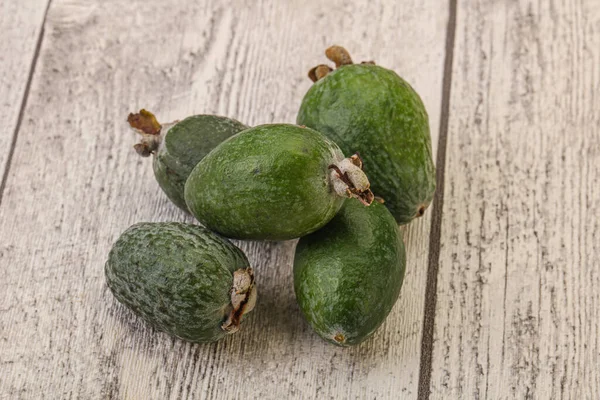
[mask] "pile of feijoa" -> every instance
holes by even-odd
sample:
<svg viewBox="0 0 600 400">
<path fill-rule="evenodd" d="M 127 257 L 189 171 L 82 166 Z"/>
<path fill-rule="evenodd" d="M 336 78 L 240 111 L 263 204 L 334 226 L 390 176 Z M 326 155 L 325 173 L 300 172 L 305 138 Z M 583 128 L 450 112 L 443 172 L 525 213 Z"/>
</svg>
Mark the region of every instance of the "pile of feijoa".
<svg viewBox="0 0 600 400">
<path fill-rule="evenodd" d="M 203 226 L 178 223 L 139 223 L 126 230 L 114 244 L 105 267 L 106 280 L 114 296 L 155 328 L 191 342 L 212 342 L 237 331 L 244 315 L 253 309 L 258 296 L 253 271 L 244 253 L 225 238 L 249 240 L 285 240 L 299 238 L 294 261 L 294 288 L 299 308 L 314 331 L 329 343 L 345 346 L 357 344 L 369 337 L 383 323 L 399 296 L 405 272 L 406 257 L 402 234 L 398 226 L 423 215 L 430 203 L 436 186 L 427 113 L 419 96 L 409 84 L 392 71 L 369 62 L 354 64 L 345 48 L 333 45 L 325 52 L 336 68 L 321 64 L 308 73 L 314 83 L 302 101 L 296 124 L 272 124 L 250 127 L 229 118 L 211 115 L 196 115 L 171 124 L 160 124 L 152 113 L 145 110 L 129 115 L 128 122 L 143 138 L 134 148 L 141 156 L 153 156 L 154 175 L 163 191 L 175 205 L 194 216 Z"/>
</svg>

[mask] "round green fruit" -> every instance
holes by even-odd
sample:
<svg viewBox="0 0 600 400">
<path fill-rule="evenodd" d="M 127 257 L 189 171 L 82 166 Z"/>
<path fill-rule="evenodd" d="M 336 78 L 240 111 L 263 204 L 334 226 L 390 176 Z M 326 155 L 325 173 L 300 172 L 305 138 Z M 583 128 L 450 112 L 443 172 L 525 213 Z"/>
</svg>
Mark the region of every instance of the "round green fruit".
<svg viewBox="0 0 600 400">
<path fill-rule="evenodd" d="M 318 335 L 327 341 L 340 346 L 355 345 L 367 339 L 384 321 L 398 298 L 404 277 L 406 260 L 403 240 L 394 218 L 383 204 L 375 202 L 369 207 L 364 207 L 356 200 L 349 200 L 331 222 L 320 230 L 299 240 L 294 261 L 294 284 L 297 301 L 305 318 Z"/>
<path fill-rule="evenodd" d="M 219 145 L 195 166 L 185 185 L 185 198 L 188 208 L 197 219 L 208 228 L 229 237 L 240 239 L 271 240 L 284 240 L 300 237 L 318 229 L 327 223 L 339 210 L 345 198 L 357 197 L 367 206 L 373 199 L 368 180 L 362 170 L 362 161 L 356 156 L 345 158 L 337 145 L 315 130 L 294 125 L 282 124 L 273 124 L 254 127 L 241 132 Z"/>
<path fill-rule="evenodd" d="M 220 143 L 248 127 L 236 120 L 225 117 L 213 115 L 195 115 L 173 124 L 160 125 L 152 113 L 141 109 L 139 114 L 130 114 L 128 120 L 131 126 L 143 135 L 142 141 L 135 146 L 139 154 L 146 157 L 152 154 L 154 155 L 153 164 L 154 175 L 161 188 L 170 200 L 184 211 L 188 211 L 184 198 L 184 185 L 189 175 L 198 162 Z"/>
<path fill-rule="evenodd" d="M 327 65 L 321 65 L 310 71 L 309 76 L 316 81 L 304 97 L 297 118 L 297 123 L 317 130 L 335 141 L 346 154 L 359 151 L 364 160 L 364 169 L 370 180 L 374 195 L 384 199 L 386 205 L 399 224 L 404 224 L 422 215 L 431 202 L 435 191 L 435 168 L 433 163 L 430 132 L 427 113 L 419 96 L 410 85 L 394 72 L 371 63 L 353 64 L 347 52 L 339 46 L 332 46 L 325 54 L 339 66 L 334 72 Z"/>
<path fill-rule="evenodd" d="M 119 238 L 112 248 L 105 266 L 106 281 L 115 298 L 157 329 L 191 342 L 212 342 L 237 331 L 243 315 L 253 309 L 257 294 L 252 270 L 245 255 L 236 247 L 228 241 L 202 227 L 179 223 L 140 223 L 130 227 Z"/>
</svg>

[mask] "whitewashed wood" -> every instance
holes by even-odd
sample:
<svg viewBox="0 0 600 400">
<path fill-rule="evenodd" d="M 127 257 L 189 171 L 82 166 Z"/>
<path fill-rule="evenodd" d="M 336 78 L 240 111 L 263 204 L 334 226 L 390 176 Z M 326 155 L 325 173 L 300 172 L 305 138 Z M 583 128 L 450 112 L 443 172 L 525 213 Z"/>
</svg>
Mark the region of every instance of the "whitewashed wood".
<svg viewBox="0 0 600 400">
<path fill-rule="evenodd" d="M 30 0 L 24 1 L 0 0 L 0 180 L 4 174 L 19 115 L 25 94 L 28 80 L 34 59 L 36 47 L 39 39 L 48 0 Z"/>
<path fill-rule="evenodd" d="M 431 390 L 433 399 L 599 399 L 600 387 L 600 209 L 600 2 L 592 0 L 574 2 L 557 0 L 547 2 L 474 0 L 458 2 L 457 25 L 451 95 L 439 275 Z"/>
<path fill-rule="evenodd" d="M 104 284 L 103 263 L 111 244 L 126 227 L 138 221 L 187 220 L 161 193 L 152 176 L 149 160 L 139 159 L 131 147 L 135 139 L 125 126 L 127 112 L 146 106 L 166 121 L 201 112 L 223 113 L 248 123 L 293 122 L 301 98 L 310 85 L 305 73 L 310 67 L 325 60 L 323 50 L 332 43 L 345 44 L 356 60 L 373 59 L 405 76 L 423 96 L 430 113 L 434 144 L 437 136 L 447 11 L 436 0 L 395 2 L 294 1 L 220 2 L 207 1 L 183 2 L 112 0 L 108 1 L 54 0 L 48 14 L 46 33 L 0 211 L 0 358 L 0 396 L 8 398 L 125 398 L 129 399 L 200 398 L 415 398 L 417 393 L 423 303 L 427 258 L 429 216 L 412 225 L 407 232 L 409 267 L 401 298 L 384 327 L 370 341 L 354 349 L 340 349 L 324 343 L 306 326 L 295 303 L 290 275 L 295 242 L 242 244 L 256 268 L 260 292 L 259 304 L 239 334 L 213 345 L 191 345 L 150 330 L 115 301 Z"/>
</svg>

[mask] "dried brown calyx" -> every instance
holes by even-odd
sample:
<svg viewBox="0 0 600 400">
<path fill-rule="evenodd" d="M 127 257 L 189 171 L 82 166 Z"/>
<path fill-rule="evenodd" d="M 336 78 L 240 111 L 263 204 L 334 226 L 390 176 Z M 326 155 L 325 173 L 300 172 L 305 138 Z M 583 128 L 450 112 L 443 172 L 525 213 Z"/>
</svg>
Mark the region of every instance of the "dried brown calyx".
<svg viewBox="0 0 600 400">
<path fill-rule="evenodd" d="M 333 69 L 327 65 L 323 64 L 321 64 L 311 69 L 308 74 L 309 78 L 314 82 L 315 82 L 327 75 L 329 72 L 333 71 Z"/>
<path fill-rule="evenodd" d="M 416 212 L 416 217 L 422 217 L 425 213 L 426 209 L 428 208 L 430 203 L 425 203 L 420 205 L 419 205 Z"/>
<path fill-rule="evenodd" d="M 233 333 L 238 332 L 242 316 L 246 313 L 251 312 L 256 303 L 257 295 L 257 290 L 254 281 L 254 277 L 252 268 L 248 268 L 244 269 L 239 269 L 233 272 L 233 285 L 230 292 L 230 296 L 232 309 L 228 317 L 221 326 L 222 329 L 228 333 Z"/>
<path fill-rule="evenodd" d="M 334 45 L 326 49 L 325 54 L 327 58 L 335 63 L 335 67 L 339 68 L 346 65 L 352 65 L 353 63 L 352 59 L 348 51 L 344 47 L 336 45 Z M 332 68 L 325 64 L 320 64 L 309 71 L 308 75 L 311 80 L 315 82 L 323 78 L 333 70 Z M 360 64 L 370 64 L 374 65 L 376 63 L 373 61 L 364 61 Z"/>
<path fill-rule="evenodd" d="M 328 59 L 334 62 L 337 68 L 341 67 L 339 66 L 354 64 L 349 53 L 343 46 L 334 45 L 326 49 L 325 54 Z"/>
<path fill-rule="evenodd" d="M 359 199 L 364 206 L 369 206 L 374 201 L 374 196 L 370 188 L 370 183 L 367 177 L 363 171 L 363 163 L 358 153 L 350 157 L 343 159 L 339 163 L 328 165 L 331 170 L 330 177 L 334 191 L 340 196 Z"/>
<path fill-rule="evenodd" d="M 142 108 L 138 113 L 129 113 L 127 120 L 131 128 L 141 135 L 142 135 L 142 139 L 134 147 L 137 153 L 143 157 L 147 157 L 156 152 L 162 139 L 161 136 L 162 125 L 157 120 L 155 116 L 150 112 Z"/>
<path fill-rule="evenodd" d="M 333 338 L 336 342 L 340 344 L 344 344 L 344 343 L 346 339 L 344 334 L 340 332 L 339 332 L 335 334 Z"/>
</svg>

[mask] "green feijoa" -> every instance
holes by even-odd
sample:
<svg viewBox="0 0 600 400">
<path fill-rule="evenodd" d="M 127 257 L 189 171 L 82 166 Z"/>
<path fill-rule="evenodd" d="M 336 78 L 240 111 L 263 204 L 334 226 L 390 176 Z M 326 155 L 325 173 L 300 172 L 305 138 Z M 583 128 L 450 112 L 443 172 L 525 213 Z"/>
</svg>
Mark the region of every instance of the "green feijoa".
<svg viewBox="0 0 600 400">
<path fill-rule="evenodd" d="M 210 229 L 232 238 L 264 240 L 285 240 L 299 237 L 314 231 L 326 224 L 338 211 L 346 197 L 357 197 L 367 206 L 373 199 L 368 180 L 362 170 L 362 162 L 357 155 L 345 159 L 337 145 L 315 130 L 290 124 L 272 124 L 254 127 L 243 131 L 222 143 L 197 164 L 187 180 L 185 187 L 185 198 L 188 208 L 197 219 Z"/>
<path fill-rule="evenodd" d="M 404 277 L 406 260 L 403 238 L 393 217 L 383 204 L 375 202 L 369 207 L 364 207 L 356 200 L 348 200 L 332 221 L 320 230 L 299 240 L 294 261 L 294 284 L 297 301 L 304 316 L 314 330 L 326 341 L 342 346 L 355 345 L 365 340 L 383 323 L 398 298 Z"/>
<path fill-rule="evenodd" d="M 153 114 L 145 110 L 141 110 L 136 114 L 130 114 L 128 120 L 131 126 L 143 136 L 141 142 L 135 146 L 137 153 L 145 157 L 153 154 L 153 168 L 155 177 L 161 188 L 170 200 L 184 211 L 188 211 L 184 198 L 184 184 L 195 165 L 220 143 L 244 129 L 249 127 L 231 118 L 213 115 L 195 115 L 171 124 L 159 124 Z"/>
<path fill-rule="evenodd" d="M 245 255 L 227 240 L 200 226 L 178 223 L 140 223 L 130 227 L 121 235 L 112 248 L 105 266 L 106 281 L 115 298 L 157 329 L 191 342 L 212 342 L 237 331 L 243 314 L 252 310 L 256 301 L 256 289 L 252 270 Z"/>
<path fill-rule="evenodd" d="M 338 67 L 334 72 L 327 65 L 321 65 L 310 71 L 309 76 L 315 82 L 304 97 L 297 118 L 297 123 L 316 129 L 336 142 L 345 153 L 359 151 L 365 162 L 365 172 L 369 177 L 374 195 L 381 197 L 399 224 L 406 224 L 416 217 L 422 216 L 432 200 L 435 189 L 435 169 L 432 156 L 431 141 L 427 112 L 419 96 L 411 86 L 393 71 L 370 63 L 354 64 L 346 50 L 338 46 L 333 46 L 325 53 Z"/>
</svg>

